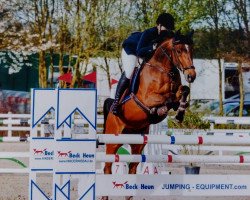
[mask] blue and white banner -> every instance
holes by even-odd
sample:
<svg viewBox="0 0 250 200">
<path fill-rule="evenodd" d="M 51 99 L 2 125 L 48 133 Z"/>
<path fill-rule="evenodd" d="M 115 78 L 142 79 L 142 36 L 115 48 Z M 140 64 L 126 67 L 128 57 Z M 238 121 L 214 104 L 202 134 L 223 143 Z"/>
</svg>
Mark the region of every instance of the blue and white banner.
<svg viewBox="0 0 250 200">
<path fill-rule="evenodd" d="M 30 151 L 30 199 L 48 200 L 51 199 L 57 200 L 71 199 L 72 195 L 78 199 L 84 199 L 95 200 L 95 164 L 96 158 L 95 154 L 96 148 L 96 131 L 97 111 L 96 107 L 97 103 L 97 94 L 96 90 L 86 89 L 32 89 L 32 123 Z M 52 126 L 55 121 L 55 129 L 53 137 L 39 137 L 37 126 L 40 126 L 40 122 L 47 117 L 47 113 L 53 113 L 55 118 L 51 120 Z M 45 173 L 53 173 L 53 188 L 51 196 L 48 195 L 38 183 L 36 175 L 38 173 Z M 85 134 L 81 134 L 81 139 L 73 139 L 75 135 L 69 135 L 72 133 L 71 126 L 76 118 L 82 118 L 84 126 L 88 124 L 89 131 Z M 72 180 L 72 176 L 77 176 L 78 181 L 77 192 L 75 192 L 71 184 Z M 50 123 L 50 121 L 46 121 L 46 123 Z"/>
<path fill-rule="evenodd" d="M 72 115 L 76 112 L 80 115 L 95 129 L 96 127 L 96 112 L 97 114 L 96 105 L 96 101 L 97 95 L 96 90 L 84 89 L 58 89 L 57 104 L 57 128 L 59 128 L 64 123 L 71 127 L 71 120 Z"/>
<path fill-rule="evenodd" d="M 94 139 L 59 139 L 61 140 L 56 140 L 55 151 L 55 173 L 58 174 L 95 174 L 95 162 L 96 158 L 95 154 L 96 146 L 96 140 Z"/>
<path fill-rule="evenodd" d="M 108 194 L 110 196 L 169 196 L 173 195 L 184 196 L 250 196 L 250 175 L 183 175 L 96 175 L 96 196 L 104 196 Z"/>
<path fill-rule="evenodd" d="M 33 128 L 50 112 L 54 112 L 55 109 L 57 104 L 56 97 L 56 93 L 55 89 L 32 89 L 32 105 L 31 109 L 32 119 L 32 128 Z"/>
</svg>

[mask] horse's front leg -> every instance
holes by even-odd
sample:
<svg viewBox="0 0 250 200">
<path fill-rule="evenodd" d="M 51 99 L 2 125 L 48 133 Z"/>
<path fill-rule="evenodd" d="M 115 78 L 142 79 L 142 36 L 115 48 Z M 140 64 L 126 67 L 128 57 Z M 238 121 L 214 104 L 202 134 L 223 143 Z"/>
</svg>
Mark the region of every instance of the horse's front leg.
<svg viewBox="0 0 250 200">
<path fill-rule="evenodd" d="M 179 99 L 180 99 L 179 102 L 179 106 L 177 110 L 177 113 L 175 117 L 176 120 L 181 123 L 183 121 L 185 113 L 186 108 L 188 107 L 187 98 L 190 92 L 190 88 L 188 86 L 184 86 L 180 85 L 178 90 L 176 94 L 176 98 Z"/>
<path fill-rule="evenodd" d="M 141 155 L 143 150 L 145 146 L 145 144 L 134 144 L 129 146 L 131 146 L 131 154 L 134 155 Z M 129 174 L 136 174 L 137 170 L 137 166 L 140 164 L 137 162 L 130 162 L 129 167 Z"/>
<path fill-rule="evenodd" d="M 131 146 L 131 154 L 134 155 L 134 154 L 137 155 L 139 155 L 137 154 L 141 155 L 143 150 L 145 146 L 145 144 L 134 144 L 129 146 Z M 129 167 L 129 174 L 136 174 L 137 172 L 137 168 L 139 164 L 139 162 L 130 162 Z M 133 196 L 127 196 L 126 195 L 125 200 L 133 200 Z"/>
<path fill-rule="evenodd" d="M 107 156 L 109 154 L 116 154 L 118 150 L 122 145 L 123 144 L 106 144 L 106 152 Z M 112 164 L 114 163 L 110 162 L 105 162 L 104 171 L 103 169 L 104 173 L 105 174 L 112 174 Z M 101 200 L 107 200 L 109 199 L 108 196 L 103 196 L 102 195 Z"/>
</svg>

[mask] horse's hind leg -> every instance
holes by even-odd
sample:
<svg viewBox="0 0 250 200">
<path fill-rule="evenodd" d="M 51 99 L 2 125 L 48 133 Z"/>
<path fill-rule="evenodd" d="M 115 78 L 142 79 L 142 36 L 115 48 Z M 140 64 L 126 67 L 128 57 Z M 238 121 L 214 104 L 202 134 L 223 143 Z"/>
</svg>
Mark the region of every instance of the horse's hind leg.
<svg viewBox="0 0 250 200">
<path fill-rule="evenodd" d="M 141 144 L 134 144 L 129 146 L 131 146 L 131 153 L 132 155 L 137 154 L 141 155 L 143 150 L 145 146 L 145 144 L 139 145 Z M 129 174 L 136 174 L 138 165 L 139 165 L 139 162 L 130 162 L 129 167 Z M 133 196 L 127 196 L 126 195 L 125 200 L 133 200 Z"/>
<path fill-rule="evenodd" d="M 190 91 L 189 87 L 187 86 L 180 86 L 178 91 L 176 95 L 177 99 L 179 99 L 180 97 L 179 106 L 177 110 L 177 113 L 175 117 L 175 119 L 181 123 L 183 121 L 185 113 L 186 107 L 187 109 L 188 103 L 186 102 L 187 100 L 187 96 L 189 95 Z M 181 98 L 180 96 L 181 94 Z"/>
</svg>

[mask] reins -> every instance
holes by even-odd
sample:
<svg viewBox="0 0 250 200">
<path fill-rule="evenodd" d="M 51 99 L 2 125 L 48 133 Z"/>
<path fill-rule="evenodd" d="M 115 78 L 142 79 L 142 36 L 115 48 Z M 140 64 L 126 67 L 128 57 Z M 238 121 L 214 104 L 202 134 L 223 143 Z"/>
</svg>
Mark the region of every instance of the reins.
<svg viewBox="0 0 250 200">
<path fill-rule="evenodd" d="M 178 64 L 176 64 L 174 63 L 172 58 L 171 55 L 167 55 L 169 54 L 165 51 L 167 50 L 165 49 L 161 46 L 159 46 L 160 49 L 163 53 L 168 59 L 173 66 L 177 68 L 183 73 L 187 70 L 191 69 L 195 69 L 196 68 L 192 65 L 188 67 L 184 68 L 183 65 L 180 60 L 176 50 L 174 47 L 175 44 L 173 42 L 173 46 L 171 50 L 174 54 L 178 61 Z M 180 67 L 181 66 L 183 67 Z"/>
</svg>

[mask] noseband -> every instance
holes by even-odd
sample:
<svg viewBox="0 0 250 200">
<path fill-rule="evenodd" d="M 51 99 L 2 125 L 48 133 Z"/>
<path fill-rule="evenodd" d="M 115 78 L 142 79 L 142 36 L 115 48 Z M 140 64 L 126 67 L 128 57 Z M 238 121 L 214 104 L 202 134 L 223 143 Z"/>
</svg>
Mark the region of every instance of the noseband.
<svg viewBox="0 0 250 200">
<path fill-rule="evenodd" d="M 185 71 L 190 69 L 194 69 L 196 68 L 192 65 L 188 67 L 184 68 L 181 62 L 182 61 L 180 61 L 175 48 L 174 47 L 175 44 L 173 42 L 173 46 L 171 50 L 175 55 L 178 61 L 178 64 L 177 65 L 174 63 L 172 58 L 171 55 L 167 55 L 169 54 L 165 51 L 167 50 L 165 49 L 161 46 L 159 46 L 159 47 L 163 53 L 168 59 L 172 65 L 176 67 L 184 74 Z"/>
</svg>

